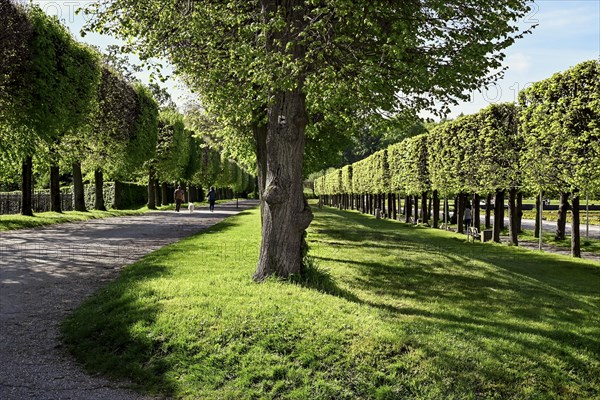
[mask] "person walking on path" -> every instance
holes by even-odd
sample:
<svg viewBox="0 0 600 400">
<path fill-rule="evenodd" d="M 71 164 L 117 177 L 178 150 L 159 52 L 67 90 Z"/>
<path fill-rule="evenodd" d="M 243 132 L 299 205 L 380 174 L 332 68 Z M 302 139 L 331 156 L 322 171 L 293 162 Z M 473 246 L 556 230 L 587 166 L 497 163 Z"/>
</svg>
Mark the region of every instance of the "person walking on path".
<svg viewBox="0 0 600 400">
<path fill-rule="evenodd" d="M 178 186 L 174 193 L 174 198 L 176 205 L 176 212 L 179 212 L 180 210 L 181 205 L 184 200 L 184 194 L 185 194 L 181 186 Z"/>
<path fill-rule="evenodd" d="M 216 199 L 216 193 L 215 188 L 211 186 L 207 196 L 207 198 L 209 202 L 209 208 L 212 213 L 214 210 L 215 203 Z"/>
<path fill-rule="evenodd" d="M 469 232 L 468 231 L 468 229 L 471 224 L 472 216 L 471 209 L 472 208 L 469 207 L 465 208 L 463 220 L 464 220 L 465 231 Z"/>
</svg>

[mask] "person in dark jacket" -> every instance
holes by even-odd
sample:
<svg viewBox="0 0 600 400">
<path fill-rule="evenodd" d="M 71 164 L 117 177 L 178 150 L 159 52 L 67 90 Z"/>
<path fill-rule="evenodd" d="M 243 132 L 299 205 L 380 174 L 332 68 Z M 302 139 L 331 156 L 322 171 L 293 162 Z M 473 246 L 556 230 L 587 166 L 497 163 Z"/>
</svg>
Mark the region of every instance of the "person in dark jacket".
<svg viewBox="0 0 600 400">
<path fill-rule="evenodd" d="M 214 187 L 210 187 L 210 189 L 207 195 L 207 198 L 209 202 L 209 208 L 212 213 L 213 213 L 217 195 Z"/>
</svg>

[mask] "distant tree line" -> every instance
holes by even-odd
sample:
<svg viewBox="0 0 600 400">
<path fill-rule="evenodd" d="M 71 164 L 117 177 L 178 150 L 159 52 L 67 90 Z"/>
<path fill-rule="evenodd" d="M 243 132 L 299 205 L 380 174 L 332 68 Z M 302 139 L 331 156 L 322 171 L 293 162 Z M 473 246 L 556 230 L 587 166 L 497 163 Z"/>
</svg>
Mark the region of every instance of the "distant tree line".
<svg viewBox="0 0 600 400">
<path fill-rule="evenodd" d="M 31 199 L 35 176 L 48 174 L 52 210 L 61 212 L 60 197 L 61 170 L 72 176 L 75 210 L 86 210 L 84 198 L 84 181 L 87 176 L 95 182 L 96 192 L 95 209 L 104 209 L 103 184 L 105 180 L 145 182 L 148 186 L 148 207 L 156 208 L 157 190 L 161 191 L 163 202 L 169 197 L 165 193 L 168 184 L 180 183 L 203 187 L 214 185 L 239 193 L 253 190 L 254 178 L 234 162 L 222 157 L 217 147 L 204 138 L 204 133 L 186 129 L 184 117 L 172 108 L 161 108 L 157 103 L 150 88 L 126 78 L 93 48 L 77 42 L 57 18 L 46 15 L 39 7 L 18 5 L 8 0 L 0 0 L 0 82 L 0 181 L 15 183 L 15 177 L 21 175 L 22 215 L 32 215 Z"/>
<path fill-rule="evenodd" d="M 480 200 L 486 200 L 485 226 L 490 227 L 490 211 L 494 203 L 493 239 L 499 243 L 504 219 L 504 200 L 508 197 L 510 244 L 517 245 L 521 222 L 521 208 L 523 195 L 535 196 L 538 202 L 536 224 L 541 221 L 539 200 L 544 196 L 560 196 L 559 216 L 556 233 L 556 239 L 564 239 L 567 210 L 572 210 L 572 256 L 580 257 L 579 220 L 579 199 L 582 193 L 600 193 L 600 61 L 594 60 L 582 63 L 568 70 L 536 83 L 520 93 L 519 104 L 494 104 L 473 115 L 468 115 L 436 126 L 427 133 L 408 138 L 357 162 L 329 172 L 314 181 L 316 195 L 327 196 L 328 203 L 373 213 L 376 207 L 395 219 L 400 202 L 395 199 L 404 198 L 404 212 L 406 223 L 418 218 L 427 223 L 432 213 L 432 227 L 439 227 L 440 198 L 455 198 L 455 218 L 461 222 L 466 205 L 472 203 L 474 225 L 480 229 Z M 458 231 L 463 232 L 463 225 L 458 223 Z M 447 201 L 443 209 L 448 216 Z"/>
</svg>

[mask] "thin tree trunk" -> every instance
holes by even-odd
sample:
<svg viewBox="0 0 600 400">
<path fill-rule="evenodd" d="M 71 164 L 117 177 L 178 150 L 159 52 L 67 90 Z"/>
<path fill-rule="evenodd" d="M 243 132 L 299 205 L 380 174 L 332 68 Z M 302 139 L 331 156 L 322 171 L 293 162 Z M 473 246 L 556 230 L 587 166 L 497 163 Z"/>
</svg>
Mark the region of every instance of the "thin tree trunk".
<svg viewBox="0 0 600 400">
<path fill-rule="evenodd" d="M 391 194 L 392 208 L 392 218 L 395 220 L 397 220 L 397 211 L 396 194 L 394 193 Z"/>
<path fill-rule="evenodd" d="M 569 209 L 569 204 L 568 200 L 569 194 L 564 192 L 560 194 L 560 202 L 558 212 L 557 226 L 555 236 L 555 240 L 564 240 L 565 238 L 566 220 L 567 216 L 567 212 Z"/>
<path fill-rule="evenodd" d="M 539 229 L 540 225 L 542 222 L 541 217 L 542 219 L 541 210 L 541 199 L 540 201 L 541 193 L 536 196 L 535 204 L 535 208 L 536 212 L 534 228 L 534 236 L 535 238 L 539 238 Z"/>
<path fill-rule="evenodd" d="M 414 222 L 416 225 L 419 217 L 419 197 L 418 195 L 414 195 L 413 197 L 414 205 Z"/>
<path fill-rule="evenodd" d="M 464 193 L 460 193 L 458 196 L 457 207 L 458 205 L 457 218 L 457 232 L 460 233 L 464 233 L 464 223 L 463 219 L 465 207 L 465 199 L 466 195 Z"/>
<path fill-rule="evenodd" d="M 572 216 L 571 233 L 571 255 L 574 257 L 581 258 L 580 240 L 580 213 L 579 209 L 580 203 L 579 190 L 574 190 L 572 194 L 572 207 L 571 212 Z"/>
<path fill-rule="evenodd" d="M 103 193 L 103 188 L 104 184 L 103 177 L 103 173 L 101 169 L 97 169 L 94 171 L 95 191 L 95 198 L 94 209 L 102 211 L 106 211 Z"/>
<path fill-rule="evenodd" d="M 59 179 L 59 165 L 51 165 L 50 168 L 50 211 L 60 213 L 62 212 L 61 205 L 60 180 Z"/>
<path fill-rule="evenodd" d="M 160 180 L 156 179 L 154 181 L 155 205 L 160 206 L 162 202 L 162 194 L 160 186 L 159 181 Z"/>
<path fill-rule="evenodd" d="M 161 185 L 161 203 L 164 207 L 165 206 L 169 204 L 169 199 L 167 183 L 165 182 L 164 181 Z"/>
<path fill-rule="evenodd" d="M 480 217 L 481 219 L 480 210 L 480 198 L 479 194 L 474 194 L 473 197 L 473 208 L 472 206 L 473 214 L 472 216 L 473 220 L 472 224 L 479 232 L 481 229 L 481 224 Z"/>
<path fill-rule="evenodd" d="M 302 263 L 307 247 L 304 239 L 306 230 L 313 218 L 313 214 L 303 193 L 302 172 L 305 138 L 305 129 L 307 121 L 305 98 L 301 87 L 291 91 L 277 93 L 269 109 L 267 137 L 267 160 L 258 160 L 259 164 L 266 165 L 265 187 L 262 198 L 262 238 L 259 261 L 254 277 L 255 281 L 261 281 L 271 275 L 286 276 L 303 273 Z"/>
<path fill-rule="evenodd" d="M 517 194 L 517 225 L 518 233 L 523 233 L 522 228 L 523 207 L 523 193 L 519 191 Z"/>
<path fill-rule="evenodd" d="M 491 227 L 491 211 L 492 195 L 488 194 L 486 198 L 486 204 L 485 223 L 485 228 L 488 229 Z"/>
<path fill-rule="evenodd" d="M 72 163 L 73 177 L 74 204 L 75 211 L 79 211 L 83 212 L 87 211 L 85 204 L 85 197 L 81 167 L 81 161 L 77 161 Z"/>
<path fill-rule="evenodd" d="M 428 217 L 427 191 L 423 191 L 421 195 L 421 215 L 422 223 L 424 224 L 428 223 L 429 218 Z"/>
<path fill-rule="evenodd" d="M 438 228 L 439 224 L 440 205 L 440 201 L 438 191 L 434 190 L 432 194 L 433 198 L 432 200 L 433 202 L 433 209 L 432 224 L 433 228 Z"/>
<path fill-rule="evenodd" d="M 148 193 L 148 200 L 147 207 L 150 209 L 156 209 L 156 204 L 155 181 L 155 174 L 154 167 L 151 166 L 149 169 L 148 176 L 148 183 L 147 187 Z"/>
<path fill-rule="evenodd" d="M 410 223 L 411 213 L 412 206 L 411 202 L 411 198 L 410 196 L 406 196 L 405 199 L 404 212 L 405 210 L 405 223 Z"/>
<path fill-rule="evenodd" d="M 510 244 L 518 247 L 518 212 L 516 203 L 517 193 L 517 189 L 513 187 L 509 189 L 509 209 L 510 223 L 509 227 L 510 233 Z"/>
<path fill-rule="evenodd" d="M 32 169 L 33 165 L 31 156 L 27 156 L 22 163 L 22 182 L 21 189 L 22 195 L 21 210 L 21 214 L 25 216 L 33 216 L 32 197 L 33 199 L 33 173 Z"/>
<path fill-rule="evenodd" d="M 493 240 L 498 243 L 500 242 L 500 234 L 502 229 L 504 216 L 504 190 L 497 189 L 495 195 L 494 206 L 494 221 L 493 236 Z"/>
</svg>

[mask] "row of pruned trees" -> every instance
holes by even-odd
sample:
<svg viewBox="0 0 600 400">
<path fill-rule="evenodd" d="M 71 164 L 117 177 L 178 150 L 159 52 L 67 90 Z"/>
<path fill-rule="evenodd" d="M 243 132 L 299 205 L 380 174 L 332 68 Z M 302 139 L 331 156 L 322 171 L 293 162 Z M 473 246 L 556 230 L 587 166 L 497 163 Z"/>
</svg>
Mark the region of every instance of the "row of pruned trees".
<svg viewBox="0 0 600 400">
<path fill-rule="evenodd" d="M 396 219 L 396 195 L 405 197 L 404 215 L 409 222 L 414 204 L 414 220 L 419 217 L 426 222 L 429 218 L 429 210 L 433 209 L 433 227 L 439 227 L 440 198 L 455 197 L 455 218 L 461 222 L 465 207 L 472 202 L 474 225 L 480 229 L 480 199 L 486 198 L 486 226 L 490 226 L 490 211 L 494 203 L 494 240 L 499 241 L 504 219 L 504 201 L 508 198 L 510 244 L 517 245 L 521 222 L 521 207 L 523 195 L 545 196 L 561 195 L 556 237 L 564 240 L 566 215 L 570 200 L 572 204 L 572 254 L 579 257 L 579 197 L 581 193 L 597 193 L 600 186 L 600 61 L 589 61 L 537 83 L 520 93 L 520 104 L 499 104 L 491 105 L 477 113 L 438 125 L 428 133 L 407 139 L 360 161 L 329 173 L 315 181 L 315 193 L 328 196 L 329 201 L 344 206 L 356 207 L 366 212 L 372 212 L 377 208 Z M 458 229 L 461 233 L 464 227 L 459 222 Z M 541 218 L 538 206 L 537 224 Z M 448 215 L 446 201 L 444 215 Z"/>
<path fill-rule="evenodd" d="M 185 127 L 183 116 L 171 109 L 160 110 L 150 89 L 138 82 L 130 82 L 106 63 L 95 49 L 77 42 L 59 20 L 45 14 L 39 7 L 18 5 L 8 0 L 0 0 L 0 35 L 2 42 L 0 49 L 0 123 L 0 179 L 9 180 L 20 172 L 22 192 L 22 214 L 32 215 L 31 202 L 34 170 L 49 169 L 52 211 L 60 211 L 60 171 L 71 171 L 73 179 L 75 210 L 85 210 L 83 183 L 85 175 L 93 176 L 96 187 L 96 209 L 104 209 L 103 182 L 107 177 L 112 180 L 134 180 L 148 183 L 149 207 L 155 207 L 155 189 L 161 185 L 165 191 L 168 182 L 183 181 L 205 187 L 214 184 L 241 192 L 251 189 L 253 178 L 232 161 L 225 159 L 196 134 Z"/>
</svg>

